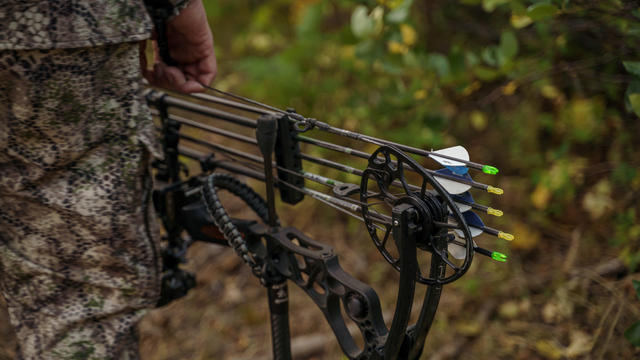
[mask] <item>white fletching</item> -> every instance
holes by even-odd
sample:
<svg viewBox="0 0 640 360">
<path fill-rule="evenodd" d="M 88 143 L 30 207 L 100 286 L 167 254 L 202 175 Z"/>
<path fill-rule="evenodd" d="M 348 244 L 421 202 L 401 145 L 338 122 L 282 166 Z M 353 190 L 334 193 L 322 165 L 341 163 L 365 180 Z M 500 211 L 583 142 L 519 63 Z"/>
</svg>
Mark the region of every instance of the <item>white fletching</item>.
<svg viewBox="0 0 640 360">
<path fill-rule="evenodd" d="M 470 231 L 472 238 L 474 238 L 479 235 L 483 233 L 483 230 L 480 229 L 475 227 L 469 226 Z M 462 230 L 458 229 L 454 229 L 454 231 L 456 234 L 458 236 L 463 239 L 464 239 L 464 234 Z"/>
<path fill-rule="evenodd" d="M 437 156 L 436 154 L 441 154 L 450 157 L 466 161 L 470 159 L 468 151 L 462 146 L 455 146 L 451 147 L 431 152 L 433 153 L 428 156 L 430 157 L 439 163 L 444 166 L 466 166 L 466 164 L 462 162 L 449 159 Z"/>
<path fill-rule="evenodd" d="M 435 175 L 435 179 L 442 185 L 449 194 L 457 195 L 465 192 L 469 190 L 471 186 L 466 184 L 446 179 Z"/>
<path fill-rule="evenodd" d="M 453 243 L 449 243 L 448 246 L 448 251 L 451 255 L 454 258 L 460 260 L 465 258 L 466 256 L 466 248 L 463 246 Z M 478 245 L 474 242 L 473 241 L 474 247 Z"/>
<path fill-rule="evenodd" d="M 471 206 L 469 205 L 464 204 L 457 202 L 455 202 L 455 204 L 458 208 L 461 213 L 463 213 L 467 211 L 471 210 Z M 449 207 L 448 208 L 450 213 L 453 213 Z"/>
</svg>

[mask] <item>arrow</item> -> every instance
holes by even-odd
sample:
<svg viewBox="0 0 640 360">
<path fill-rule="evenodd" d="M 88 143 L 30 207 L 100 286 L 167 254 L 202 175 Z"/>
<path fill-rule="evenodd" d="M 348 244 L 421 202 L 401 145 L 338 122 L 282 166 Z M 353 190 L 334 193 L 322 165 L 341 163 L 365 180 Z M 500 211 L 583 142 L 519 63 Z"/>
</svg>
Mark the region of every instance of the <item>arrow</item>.
<svg viewBox="0 0 640 360">
<path fill-rule="evenodd" d="M 300 127 L 301 131 L 305 131 L 314 127 L 323 131 L 378 145 L 391 145 L 407 152 L 423 156 L 427 156 L 434 155 L 441 159 L 446 159 L 460 162 L 471 168 L 482 171 L 487 174 L 493 175 L 497 174 L 499 170 L 495 167 L 490 165 L 485 165 L 469 161 L 469 159 L 462 159 L 442 153 L 438 153 L 435 151 L 428 151 L 362 134 L 331 126 L 328 124 L 312 118 L 307 118 L 299 114 L 292 112 L 287 112 L 278 108 L 244 97 L 228 92 L 200 83 L 205 88 L 223 95 L 231 97 L 237 100 L 267 109 L 276 112 L 289 115 L 290 119 Z M 209 102 L 223 104 L 223 105 L 255 113 L 269 113 L 269 111 L 263 110 L 225 99 L 209 95 L 206 96 L 198 95 L 193 96 Z"/>
<path fill-rule="evenodd" d="M 499 195 L 503 193 L 502 189 L 474 181 L 471 178 L 468 174 L 460 175 L 446 168 L 435 171 L 426 168 L 425 171 L 435 176 L 450 194 L 458 194 L 466 191 L 471 187 L 477 188 L 492 193 Z M 198 123 L 194 121 L 171 114 L 169 118 L 183 124 L 246 143 L 252 144 L 256 144 L 256 140 L 245 136 L 212 126 Z M 359 157 L 368 159 L 371 155 L 367 153 L 319 140 L 298 136 L 299 140 L 308 143 Z M 207 115 L 216 118 L 220 118 L 249 127 L 256 127 L 252 120 L 219 110 L 214 113 L 207 113 Z M 349 168 L 346 172 L 357 174 L 352 168 L 326 160 L 322 164 L 321 159 L 315 158 L 303 153 L 301 155 L 303 159 L 311 161 L 327 166 L 337 168 L 336 165 L 342 165 L 341 170 Z M 165 96 L 165 100 L 172 100 L 171 104 L 184 109 L 189 110 L 198 111 L 189 107 L 195 105 L 169 96 Z M 180 132 L 179 136 L 188 140 L 197 142 L 202 145 L 212 147 L 210 143 L 192 137 Z M 224 151 L 222 146 L 218 145 L 215 150 Z M 157 111 L 153 111 L 154 116 L 158 114 Z M 438 156 L 447 156 L 440 153 Z"/>
<path fill-rule="evenodd" d="M 492 228 L 485 226 L 481 219 L 475 212 L 471 211 L 467 211 L 462 214 L 471 232 L 472 237 L 476 237 L 482 233 L 486 233 L 507 241 L 513 241 L 515 237 L 511 234 Z M 454 229 L 454 232 L 460 237 L 465 237 L 462 231 L 458 229 Z"/>
<path fill-rule="evenodd" d="M 474 181 L 468 173 L 461 175 L 457 174 L 447 168 L 435 170 L 436 180 L 444 187 L 446 188 L 449 193 L 454 195 L 463 193 L 467 191 L 472 187 L 484 190 L 497 195 L 501 195 L 505 192 L 502 189 Z M 431 170 L 426 170 L 429 172 L 434 172 Z"/>
<path fill-rule="evenodd" d="M 448 243 L 448 251 L 454 258 L 459 260 L 464 259 L 466 255 L 465 244 L 459 241 L 454 240 Z M 473 244 L 474 246 L 474 251 L 480 254 L 491 258 L 496 261 L 503 262 L 507 262 L 507 255 L 502 253 L 488 250 L 477 246 L 474 240 Z"/>
<path fill-rule="evenodd" d="M 473 198 L 469 191 L 461 194 L 455 195 L 451 195 L 452 199 L 456 202 L 461 212 L 465 212 L 472 208 L 494 216 L 499 217 L 503 215 L 503 212 L 500 210 L 476 203 Z"/>
</svg>

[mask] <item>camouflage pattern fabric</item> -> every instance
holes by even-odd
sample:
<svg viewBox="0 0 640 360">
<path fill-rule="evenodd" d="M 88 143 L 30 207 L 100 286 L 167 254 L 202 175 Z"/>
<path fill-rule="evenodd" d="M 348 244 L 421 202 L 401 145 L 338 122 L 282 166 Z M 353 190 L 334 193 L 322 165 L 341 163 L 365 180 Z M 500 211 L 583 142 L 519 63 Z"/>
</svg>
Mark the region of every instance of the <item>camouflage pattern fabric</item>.
<svg viewBox="0 0 640 360">
<path fill-rule="evenodd" d="M 33 0 L 1 0 L 0 5 L 0 49 L 52 49 L 86 47 L 135 41 L 149 38 L 152 28 L 152 24 L 142 0 L 49 0 L 45 1 Z M 174 15 L 187 6 L 189 0 L 168 0 L 174 7 Z"/>
<path fill-rule="evenodd" d="M 135 326 L 145 311 L 156 303 L 159 292 L 159 273 L 161 269 L 157 231 L 148 201 L 151 184 L 149 173 L 150 153 L 157 153 L 153 141 L 153 124 L 142 95 L 137 43 L 126 43 L 87 48 L 51 50 L 0 50 L 0 292 L 6 299 L 11 321 L 20 344 L 19 359 L 35 360 L 62 359 L 138 359 L 138 349 Z"/>
</svg>

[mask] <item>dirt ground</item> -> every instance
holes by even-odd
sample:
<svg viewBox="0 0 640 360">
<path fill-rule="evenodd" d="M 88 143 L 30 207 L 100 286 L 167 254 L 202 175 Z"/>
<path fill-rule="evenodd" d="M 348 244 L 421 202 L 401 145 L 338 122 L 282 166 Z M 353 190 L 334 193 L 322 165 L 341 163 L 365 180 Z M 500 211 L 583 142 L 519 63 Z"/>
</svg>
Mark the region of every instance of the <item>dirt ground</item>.
<svg viewBox="0 0 640 360">
<path fill-rule="evenodd" d="M 585 244 L 577 231 L 546 233 L 540 242 L 547 249 L 512 252 L 508 264 L 499 264 L 477 256 L 472 267 L 461 280 L 445 287 L 433 327 L 428 337 L 423 359 L 632 359 L 640 354 L 623 336 L 624 330 L 640 318 L 640 302 L 635 297 L 631 279 L 640 280 L 640 274 L 629 274 L 622 262 L 607 255 L 606 247 L 600 247 L 595 257 L 594 244 Z M 229 249 L 209 244 L 194 244 L 190 250 L 187 268 L 197 273 L 197 286 L 188 296 L 165 307 L 151 311 L 140 325 L 142 359 L 147 360 L 214 359 L 271 359 L 266 293 L 245 265 Z M 386 315 L 392 314 L 396 290 L 392 285 L 398 277 L 381 258 L 360 226 L 306 200 L 293 211 L 284 212 L 283 223 L 294 223 L 317 239 L 332 244 L 340 256 L 342 266 L 353 275 L 373 286 L 381 297 Z M 342 359 L 341 351 L 321 313 L 300 289 L 290 286 L 290 317 L 294 359 Z M 0 312 L 0 360 L 14 359 L 16 341 L 8 325 L 6 312 Z"/>
</svg>

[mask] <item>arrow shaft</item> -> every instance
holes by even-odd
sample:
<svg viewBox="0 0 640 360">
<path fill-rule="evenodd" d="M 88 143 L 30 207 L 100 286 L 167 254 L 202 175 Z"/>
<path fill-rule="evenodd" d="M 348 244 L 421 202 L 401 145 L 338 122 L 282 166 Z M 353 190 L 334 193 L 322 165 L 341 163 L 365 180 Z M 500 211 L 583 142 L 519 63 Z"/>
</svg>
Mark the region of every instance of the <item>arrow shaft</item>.
<svg viewBox="0 0 640 360">
<path fill-rule="evenodd" d="M 484 165 L 470 161 L 449 156 L 394 142 L 331 126 L 328 124 L 315 119 L 307 118 L 295 113 L 290 113 L 272 106 L 235 94 L 217 89 L 213 87 L 201 84 L 203 87 L 216 92 L 253 105 L 253 106 L 222 98 L 215 96 L 204 94 L 193 95 L 195 98 L 258 114 L 268 114 L 273 112 L 288 114 L 293 122 L 298 122 L 302 121 L 311 123 L 314 126 L 323 131 L 377 145 L 390 145 L 398 148 L 403 151 L 426 157 L 430 155 L 463 163 L 469 167 L 478 170 L 482 170 Z M 176 102 L 172 100 L 173 105 L 185 108 L 181 101 Z M 168 96 L 165 98 L 172 98 Z"/>
</svg>

